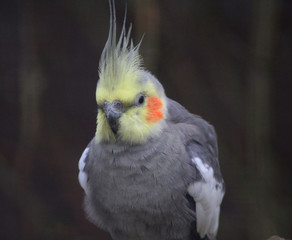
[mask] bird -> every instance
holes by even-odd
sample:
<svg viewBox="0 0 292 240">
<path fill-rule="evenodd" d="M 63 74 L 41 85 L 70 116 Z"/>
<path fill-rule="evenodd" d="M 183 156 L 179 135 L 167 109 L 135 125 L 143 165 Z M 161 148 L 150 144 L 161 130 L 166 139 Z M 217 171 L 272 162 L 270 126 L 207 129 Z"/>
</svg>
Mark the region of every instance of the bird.
<svg viewBox="0 0 292 240">
<path fill-rule="evenodd" d="M 225 191 L 225 184 L 221 173 L 218 157 L 217 137 L 214 127 L 202 118 L 189 112 L 182 105 L 166 96 L 164 88 L 157 78 L 142 66 L 143 61 L 139 51 L 142 40 L 135 46 L 131 37 L 132 24 L 126 30 L 126 12 L 120 34 L 117 38 L 116 13 L 114 0 L 109 0 L 110 12 L 110 24 L 108 37 L 99 62 L 99 77 L 96 89 L 97 115 L 97 122 L 95 134 L 82 154 L 78 164 L 79 170 L 78 178 L 81 186 L 84 190 L 84 209 L 89 220 L 100 228 L 108 232 L 114 240 L 215 240 L 219 223 L 220 207 Z"/>
</svg>

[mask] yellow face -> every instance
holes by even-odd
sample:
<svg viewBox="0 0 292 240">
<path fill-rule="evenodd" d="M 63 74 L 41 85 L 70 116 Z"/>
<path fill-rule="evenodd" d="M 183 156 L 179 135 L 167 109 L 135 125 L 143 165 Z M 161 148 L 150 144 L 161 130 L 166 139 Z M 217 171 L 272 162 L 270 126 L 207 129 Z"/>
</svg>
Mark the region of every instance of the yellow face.
<svg viewBox="0 0 292 240">
<path fill-rule="evenodd" d="M 98 84 L 96 92 L 96 99 L 99 107 L 98 111 L 96 135 L 97 140 L 114 141 L 118 139 L 125 142 L 133 144 L 137 143 L 141 143 L 147 140 L 149 136 L 157 135 L 160 133 L 164 123 L 165 111 L 165 97 L 158 92 L 154 84 L 150 81 L 140 84 L 134 79 L 127 78 L 123 81 L 119 81 L 115 85 L 110 87 L 101 83 Z M 122 112 L 118 120 L 118 128 L 115 134 L 111 127 L 105 107 L 105 104 L 112 105 L 116 100 L 122 103 Z"/>
</svg>

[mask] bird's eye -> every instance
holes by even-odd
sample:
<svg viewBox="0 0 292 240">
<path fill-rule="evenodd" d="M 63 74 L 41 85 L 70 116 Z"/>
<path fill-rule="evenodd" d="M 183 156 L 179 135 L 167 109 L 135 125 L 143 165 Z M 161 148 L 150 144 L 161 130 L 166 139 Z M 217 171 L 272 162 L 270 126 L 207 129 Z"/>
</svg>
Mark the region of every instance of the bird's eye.
<svg viewBox="0 0 292 240">
<path fill-rule="evenodd" d="M 146 95 L 143 93 L 139 93 L 138 95 L 137 93 L 134 103 L 134 105 L 137 106 L 143 105 L 145 102 Z"/>
<path fill-rule="evenodd" d="M 141 95 L 138 100 L 138 102 L 140 105 L 144 103 L 145 99 L 146 98 L 142 95 Z"/>
</svg>

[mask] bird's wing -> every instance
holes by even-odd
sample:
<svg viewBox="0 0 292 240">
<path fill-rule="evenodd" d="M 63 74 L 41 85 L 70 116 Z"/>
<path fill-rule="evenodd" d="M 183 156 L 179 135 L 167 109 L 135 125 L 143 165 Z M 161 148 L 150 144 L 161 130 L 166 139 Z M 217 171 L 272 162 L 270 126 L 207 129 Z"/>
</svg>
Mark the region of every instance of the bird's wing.
<svg viewBox="0 0 292 240">
<path fill-rule="evenodd" d="M 211 239 L 216 236 L 217 231 L 219 223 L 220 205 L 222 201 L 224 195 L 225 189 L 223 180 L 220 173 L 219 164 L 212 164 L 213 161 L 208 160 L 208 153 L 205 152 L 204 147 L 199 143 L 194 141 L 187 144 L 187 150 L 190 157 L 191 163 L 195 168 L 196 173 L 199 177 L 192 183 L 190 183 L 187 190 L 189 195 L 192 197 L 195 202 L 195 206 L 197 231 L 202 239 L 206 234 Z"/>
<path fill-rule="evenodd" d="M 78 164 L 79 170 L 78 179 L 81 186 L 84 190 L 87 195 L 88 193 L 88 176 L 86 172 L 86 168 L 88 164 L 89 160 L 88 161 L 89 156 L 88 158 L 90 148 L 90 144 L 88 144 L 88 145 L 83 152 L 80 159 Z"/>
<path fill-rule="evenodd" d="M 220 170 L 218 159 L 217 139 L 215 131 L 212 125 L 211 125 L 201 118 L 188 112 L 185 108 L 176 102 L 169 99 L 168 104 L 168 120 L 174 123 L 183 123 L 193 125 L 198 129 L 199 134 L 191 138 L 186 145 L 186 149 L 190 158 L 190 163 L 194 168 L 194 175 L 196 175 L 194 182 L 190 183 L 187 190 L 189 195 L 188 200 L 196 203 L 191 205 L 196 213 L 197 231 L 202 239 L 207 235 L 211 239 L 215 237 L 217 232 L 219 222 L 220 206 L 225 190 L 224 182 Z"/>
</svg>

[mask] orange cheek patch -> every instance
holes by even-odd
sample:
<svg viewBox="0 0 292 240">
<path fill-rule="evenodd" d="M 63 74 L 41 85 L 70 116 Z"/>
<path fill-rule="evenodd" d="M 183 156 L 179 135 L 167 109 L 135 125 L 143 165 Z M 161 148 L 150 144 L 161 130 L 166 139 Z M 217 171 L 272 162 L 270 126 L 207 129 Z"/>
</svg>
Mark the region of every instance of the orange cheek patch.
<svg viewBox="0 0 292 240">
<path fill-rule="evenodd" d="M 149 123 L 150 122 L 154 123 L 158 121 L 164 117 L 162 110 L 163 104 L 160 98 L 158 97 L 152 97 L 148 99 L 147 104 L 147 114 L 146 119 Z"/>
</svg>

